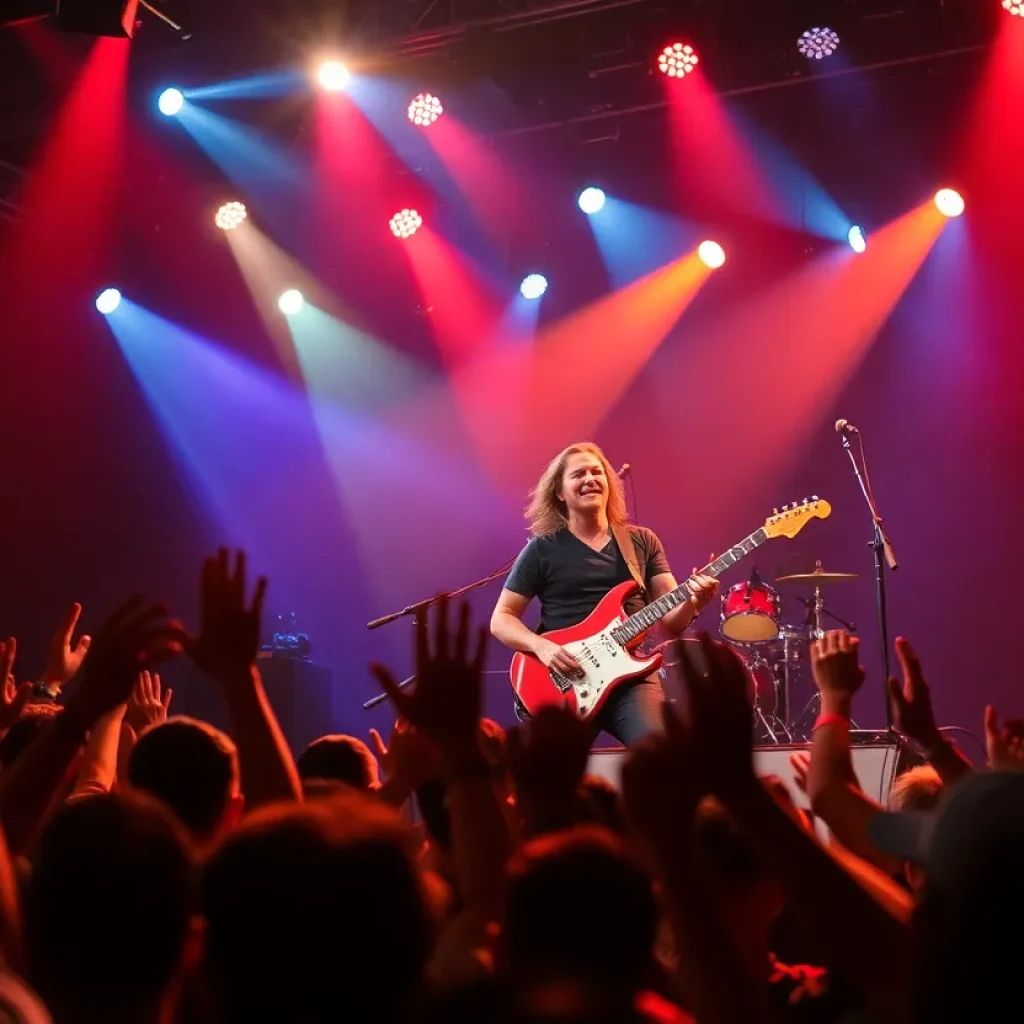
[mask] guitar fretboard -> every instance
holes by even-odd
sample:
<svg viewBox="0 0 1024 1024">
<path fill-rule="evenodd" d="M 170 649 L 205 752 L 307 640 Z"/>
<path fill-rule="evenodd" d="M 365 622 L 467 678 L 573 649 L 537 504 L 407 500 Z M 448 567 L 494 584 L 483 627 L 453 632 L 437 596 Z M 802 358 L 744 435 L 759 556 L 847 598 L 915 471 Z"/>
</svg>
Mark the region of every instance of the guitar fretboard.
<svg viewBox="0 0 1024 1024">
<path fill-rule="evenodd" d="M 690 578 L 675 589 L 631 616 L 611 632 L 617 643 L 626 644 L 640 636 L 656 624 L 660 619 L 692 597 L 693 593 L 690 586 Z M 760 528 L 698 571 L 696 575 L 717 577 L 765 542 L 768 538 L 764 528 Z"/>
</svg>

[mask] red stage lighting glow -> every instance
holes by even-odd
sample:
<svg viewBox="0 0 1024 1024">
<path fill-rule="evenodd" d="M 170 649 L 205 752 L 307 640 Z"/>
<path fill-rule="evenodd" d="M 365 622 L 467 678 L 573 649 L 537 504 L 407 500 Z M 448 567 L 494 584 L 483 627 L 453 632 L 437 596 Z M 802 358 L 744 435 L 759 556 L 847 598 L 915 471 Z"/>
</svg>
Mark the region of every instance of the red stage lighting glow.
<svg viewBox="0 0 1024 1024">
<path fill-rule="evenodd" d="M 665 47 L 658 56 L 658 67 L 661 72 L 671 77 L 681 78 L 693 71 L 699 60 L 698 56 L 690 45 L 677 42 Z"/>
<path fill-rule="evenodd" d="M 389 225 L 392 232 L 397 238 L 406 239 L 412 236 L 423 225 L 423 217 L 415 210 L 406 208 L 396 213 L 390 220 Z"/>
<path fill-rule="evenodd" d="M 437 97 L 429 93 L 420 93 L 410 103 L 408 109 L 408 116 L 411 121 L 418 126 L 425 127 L 436 122 L 443 112 L 443 106 Z"/>
<path fill-rule="evenodd" d="M 1005 10 L 1012 15 L 1024 17 L 1024 0 L 1002 0 L 1002 5 Z"/>
</svg>

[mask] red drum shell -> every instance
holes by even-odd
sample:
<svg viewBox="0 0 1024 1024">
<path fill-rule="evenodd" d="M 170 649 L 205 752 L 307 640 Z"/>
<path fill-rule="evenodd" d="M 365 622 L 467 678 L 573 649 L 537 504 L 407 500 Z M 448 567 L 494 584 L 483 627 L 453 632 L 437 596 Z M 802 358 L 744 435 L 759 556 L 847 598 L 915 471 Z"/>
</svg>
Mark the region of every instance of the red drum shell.
<svg viewBox="0 0 1024 1024">
<path fill-rule="evenodd" d="M 777 591 L 763 583 L 752 586 L 748 580 L 732 586 L 722 594 L 720 632 L 729 640 L 739 643 L 761 642 L 775 638 L 779 631 L 781 601 Z"/>
</svg>

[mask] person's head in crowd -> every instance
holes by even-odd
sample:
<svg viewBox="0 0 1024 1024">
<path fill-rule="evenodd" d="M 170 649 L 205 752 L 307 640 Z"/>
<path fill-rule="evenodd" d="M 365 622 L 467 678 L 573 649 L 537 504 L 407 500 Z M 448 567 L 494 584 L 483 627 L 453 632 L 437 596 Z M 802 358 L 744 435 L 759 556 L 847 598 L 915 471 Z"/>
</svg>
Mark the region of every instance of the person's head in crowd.
<svg viewBox="0 0 1024 1024">
<path fill-rule="evenodd" d="M 329 799 L 345 793 L 351 789 L 347 784 L 332 779 L 316 778 L 301 779 L 303 795 L 306 800 Z"/>
<path fill-rule="evenodd" d="M 887 804 L 889 811 L 930 812 L 936 809 L 943 794 L 943 784 L 937 772 L 929 765 L 919 765 L 900 774 L 893 782 Z M 903 879 L 913 893 L 920 895 L 923 891 L 925 883 L 925 872 L 921 865 L 912 861 L 906 861 L 903 871 Z"/>
<path fill-rule="evenodd" d="M 237 824 L 243 809 L 237 750 L 233 742 L 223 733 L 206 723 L 182 716 L 175 716 L 144 731 L 139 737 L 129 756 L 127 770 L 128 783 L 134 789 L 147 793 L 165 803 L 189 831 L 195 841 L 204 845 L 214 842 Z"/>
<path fill-rule="evenodd" d="M 1024 914 L 1024 772 L 987 772 L 970 775 L 944 793 L 935 811 L 878 814 L 869 825 L 872 841 L 884 852 L 920 864 L 926 877 L 914 918 L 919 964 L 917 1020 L 933 1022 L 1000 1019 L 1007 1014 L 1005 983 L 1019 970 L 1019 946 L 1013 926 Z"/>
<path fill-rule="evenodd" d="M 249 1024 L 252 1020 L 295 1021 L 334 1019 L 342 1006 L 346 1020 L 403 1021 L 419 994 L 432 933 L 410 834 L 395 812 L 372 795 L 350 790 L 331 799 L 262 808 L 249 815 L 212 856 L 203 870 L 201 897 L 207 925 L 203 973 L 219 1021 L 223 1024 Z"/>
<path fill-rule="evenodd" d="M 375 790 L 380 784 L 378 760 L 363 741 L 353 736 L 341 734 L 330 734 L 318 738 L 308 745 L 298 758 L 296 763 L 301 780 L 320 779 L 339 781 L 360 790 Z"/>
<path fill-rule="evenodd" d="M 943 783 L 935 769 L 929 765 L 919 765 L 902 772 L 893 782 L 887 803 L 889 811 L 934 811 L 938 806 L 943 794 Z"/>
<path fill-rule="evenodd" d="M 96 796 L 62 807 L 47 824 L 35 853 L 25 912 L 28 977 L 48 1005 L 56 1024 L 101 1021 L 138 1022 L 168 1019 L 182 977 L 198 956 L 193 927 L 195 895 L 192 857 L 187 833 L 163 805 L 139 793 L 121 793 Z"/>
<path fill-rule="evenodd" d="M 630 997 L 650 983 L 654 972 L 653 948 L 659 919 L 651 877 L 626 844 L 607 830 L 596 826 L 579 826 L 573 830 L 540 837 L 527 842 L 511 860 L 508 869 L 501 957 L 511 977 L 528 988 L 560 981 L 579 982 L 621 997 Z"/>
</svg>

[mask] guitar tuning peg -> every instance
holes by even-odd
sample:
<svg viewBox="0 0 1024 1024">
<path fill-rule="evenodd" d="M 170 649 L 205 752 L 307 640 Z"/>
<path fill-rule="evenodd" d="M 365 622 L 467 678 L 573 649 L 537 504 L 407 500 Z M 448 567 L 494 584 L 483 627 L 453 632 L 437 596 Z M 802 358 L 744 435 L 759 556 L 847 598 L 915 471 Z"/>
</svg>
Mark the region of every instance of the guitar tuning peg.
<svg viewBox="0 0 1024 1024">
<path fill-rule="evenodd" d="M 773 508 L 773 516 L 777 516 L 779 513 L 779 509 L 780 508 L 777 507 Z"/>
<path fill-rule="evenodd" d="M 811 501 L 816 502 L 820 500 L 818 495 L 813 495 L 811 499 Z"/>
<path fill-rule="evenodd" d="M 802 502 L 802 504 L 808 504 L 810 500 L 809 498 L 805 497 Z"/>
</svg>

